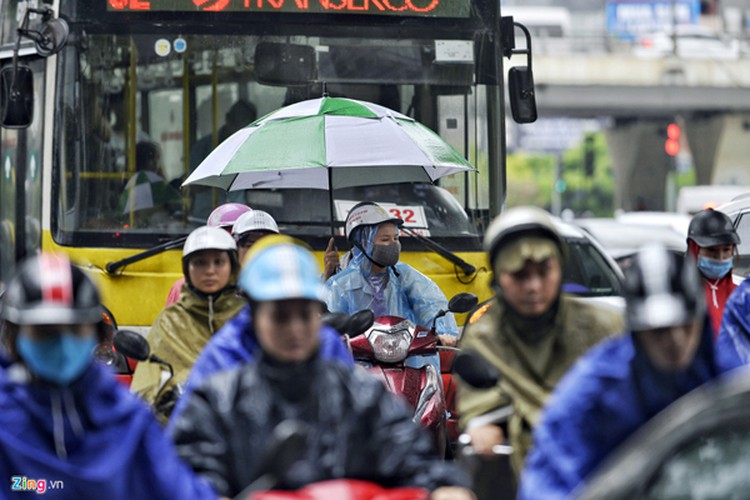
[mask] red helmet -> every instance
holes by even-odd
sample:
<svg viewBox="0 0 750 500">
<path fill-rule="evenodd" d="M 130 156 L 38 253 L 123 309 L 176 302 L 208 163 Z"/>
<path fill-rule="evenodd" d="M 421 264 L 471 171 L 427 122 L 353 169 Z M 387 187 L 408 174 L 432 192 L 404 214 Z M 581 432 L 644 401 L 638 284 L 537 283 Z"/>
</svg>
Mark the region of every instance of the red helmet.
<svg viewBox="0 0 750 500">
<path fill-rule="evenodd" d="M 102 308 L 99 293 L 95 284 L 82 270 L 74 266 L 66 255 L 57 253 L 42 253 L 27 260 L 22 264 L 18 273 L 9 283 L 3 299 L 2 318 L 7 321 L 19 325 L 69 325 L 91 323 L 99 323 L 102 319 Z"/>
</svg>

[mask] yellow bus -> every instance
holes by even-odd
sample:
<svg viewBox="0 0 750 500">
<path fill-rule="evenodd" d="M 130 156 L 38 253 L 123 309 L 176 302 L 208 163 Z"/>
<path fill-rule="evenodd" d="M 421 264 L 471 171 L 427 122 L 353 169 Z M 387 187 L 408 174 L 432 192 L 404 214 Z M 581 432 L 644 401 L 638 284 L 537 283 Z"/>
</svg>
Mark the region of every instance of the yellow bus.
<svg viewBox="0 0 750 500">
<path fill-rule="evenodd" d="M 282 232 L 307 240 L 321 258 L 330 234 L 328 192 L 311 189 L 256 189 L 229 193 L 209 188 L 179 188 L 184 178 L 234 128 L 289 103 L 321 96 L 324 81 L 330 94 L 375 102 L 413 117 L 435 130 L 478 168 L 478 172 L 456 174 L 434 184 L 390 184 L 334 191 L 338 211 L 360 200 L 373 200 L 402 215 L 421 238 L 404 236 L 402 259 L 435 280 L 448 297 L 465 290 L 487 299 L 489 271 L 481 247 L 482 229 L 504 204 L 504 98 L 499 1 L 487 0 L 0 0 L 0 111 L 4 126 L 0 131 L 0 283 L 7 281 L 19 259 L 38 250 L 66 252 L 98 279 L 106 305 L 119 325 L 145 332 L 164 305 L 169 288 L 181 274 L 180 239 L 205 222 L 210 210 L 224 201 L 238 201 L 273 214 Z M 153 173 L 143 187 L 132 179 L 146 168 Z M 342 235 L 335 242 L 340 251 L 349 247 Z M 130 192 L 136 184 L 142 189 L 134 199 Z"/>
</svg>

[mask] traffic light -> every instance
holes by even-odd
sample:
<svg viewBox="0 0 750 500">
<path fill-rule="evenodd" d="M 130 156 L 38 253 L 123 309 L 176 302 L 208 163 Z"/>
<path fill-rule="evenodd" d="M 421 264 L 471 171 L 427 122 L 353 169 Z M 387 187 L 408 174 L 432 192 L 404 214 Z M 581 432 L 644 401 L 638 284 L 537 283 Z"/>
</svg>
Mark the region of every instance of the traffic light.
<svg viewBox="0 0 750 500">
<path fill-rule="evenodd" d="M 587 177 L 593 177 L 594 174 L 595 162 L 594 137 L 591 135 L 587 135 L 584 142 L 584 172 Z"/>
<path fill-rule="evenodd" d="M 681 134 L 681 129 L 679 125 L 675 123 L 671 123 L 666 127 L 666 132 L 667 138 L 666 138 L 664 147 L 665 151 L 668 155 L 673 157 L 678 155 L 680 151 L 680 144 L 679 142 Z"/>
</svg>

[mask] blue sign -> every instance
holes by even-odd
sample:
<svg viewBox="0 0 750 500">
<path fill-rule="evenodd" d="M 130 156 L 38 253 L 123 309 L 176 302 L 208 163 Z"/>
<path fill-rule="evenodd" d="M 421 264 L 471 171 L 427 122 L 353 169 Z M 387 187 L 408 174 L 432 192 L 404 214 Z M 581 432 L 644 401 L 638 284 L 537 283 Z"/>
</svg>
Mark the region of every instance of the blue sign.
<svg viewBox="0 0 750 500">
<path fill-rule="evenodd" d="M 694 25 L 698 23 L 700 14 L 700 0 L 694 0 L 634 0 L 608 0 L 606 6 L 607 28 L 608 32 L 622 39 L 633 40 L 639 35 L 643 34 L 661 32 L 671 32 L 673 24 L 680 25 Z"/>
</svg>

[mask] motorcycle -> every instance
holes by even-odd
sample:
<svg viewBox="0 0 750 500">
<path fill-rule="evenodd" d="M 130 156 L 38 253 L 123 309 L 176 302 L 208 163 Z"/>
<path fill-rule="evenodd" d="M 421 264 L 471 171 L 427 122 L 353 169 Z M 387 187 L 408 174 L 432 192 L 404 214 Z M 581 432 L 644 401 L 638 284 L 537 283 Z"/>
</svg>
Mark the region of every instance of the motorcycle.
<svg viewBox="0 0 750 500">
<path fill-rule="evenodd" d="M 516 498 L 517 492 L 516 478 L 511 465 L 512 446 L 502 445 L 495 445 L 490 455 L 483 455 L 476 452 L 472 445 L 468 434 L 462 434 L 458 439 L 459 450 L 458 457 L 458 464 L 473 477 L 474 491 L 478 500 L 511 500 Z M 477 389 L 491 389 L 499 383 L 500 377 L 499 371 L 481 355 L 473 351 L 467 350 L 457 355 L 453 367 L 455 373 L 469 385 Z M 508 416 L 502 409 L 480 417 L 486 419 L 487 423 L 499 423 Z"/>
<path fill-rule="evenodd" d="M 233 498 L 236 500 L 327 500 L 331 499 L 342 500 L 427 500 L 430 494 L 426 489 L 412 487 L 385 488 L 375 483 L 360 480 L 340 479 L 314 483 L 294 491 L 274 490 L 282 482 L 285 474 L 302 455 L 309 431 L 304 423 L 294 420 L 286 420 L 277 425 L 271 436 L 272 441 L 264 458 L 264 470 L 260 477 Z"/>
<path fill-rule="evenodd" d="M 440 350 L 457 351 L 457 349 L 438 345 L 439 339 L 436 330 L 436 320 L 450 312 L 457 313 L 466 313 L 477 304 L 477 296 L 467 293 L 457 295 L 450 300 L 447 310 L 440 310 L 433 319 L 431 328 L 418 325 L 404 318 L 395 316 L 382 316 L 375 319 L 373 325 L 363 333 L 353 337 L 345 336 L 346 341 L 357 363 L 363 366 L 380 378 L 391 392 L 403 397 L 414 411 L 413 420 L 430 431 L 441 456 L 445 456 L 447 448 L 446 397 L 442 375 L 429 363 L 419 368 L 407 367 L 405 362 L 408 357 L 419 355 L 436 355 Z M 449 359 L 440 372 L 445 372 L 451 384 Z M 455 408 L 449 408 L 455 421 Z"/>
<path fill-rule="evenodd" d="M 174 377 L 174 370 L 171 364 L 158 357 L 150 352 L 150 346 L 146 338 L 135 332 L 127 330 L 119 330 L 114 334 L 113 345 L 117 352 L 130 359 L 140 362 L 151 362 L 159 364 L 167 368 L 168 372 L 162 371 L 162 376 L 155 400 L 154 409 L 155 413 L 159 416 L 163 416 L 166 421 L 169 417 L 177 401 L 183 392 L 183 388 L 180 384 L 176 385 L 169 390 L 165 391 L 169 381 Z"/>
</svg>

